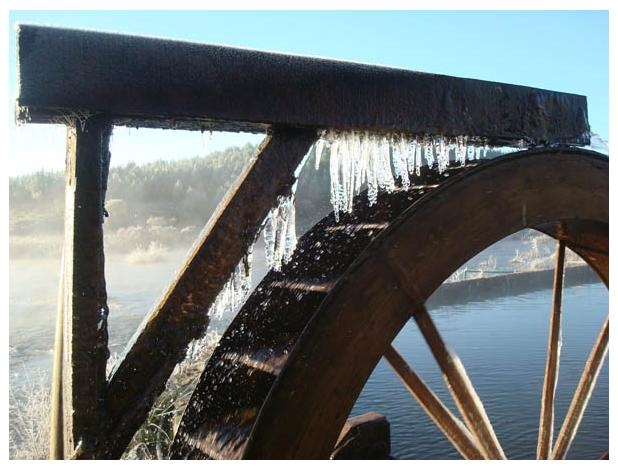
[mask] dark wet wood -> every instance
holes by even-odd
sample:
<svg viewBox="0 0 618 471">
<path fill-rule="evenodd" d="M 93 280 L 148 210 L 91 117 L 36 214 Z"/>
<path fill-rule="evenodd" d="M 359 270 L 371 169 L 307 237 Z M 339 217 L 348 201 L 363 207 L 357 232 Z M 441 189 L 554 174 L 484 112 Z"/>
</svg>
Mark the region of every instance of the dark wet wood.
<svg viewBox="0 0 618 471">
<path fill-rule="evenodd" d="M 111 126 L 109 120 L 99 117 L 80 122 L 72 122 L 67 128 L 67 151 L 64 268 L 64 301 L 62 309 L 64 316 L 63 352 L 64 362 L 62 370 L 64 426 L 64 457 L 91 457 L 105 416 L 104 399 L 106 380 L 106 364 L 109 353 L 107 347 L 107 317 L 108 313 L 104 266 L 103 233 L 104 204 L 110 156 L 109 145 Z"/>
<path fill-rule="evenodd" d="M 405 132 L 419 135 L 434 134 L 487 137 L 491 143 L 516 143 L 522 138 L 533 143 L 558 143 L 585 144 L 589 142 L 586 97 L 521 86 L 337 61 L 210 45 L 87 31 L 20 25 L 17 32 L 20 89 L 17 104 L 18 119 L 49 123 L 75 111 L 110 114 L 117 124 L 144 127 L 148 126 L 178 129 L 263 131 L 272 126 L 299 126 L 316 128 L 361 129 L 380 132 Z"/>
<path fill-rule="evenodd" d="M 198 243 L 154 310 L 148 317 L 111 378 L 106 398 L 110 416 L 106 438 L 97 451 L 99 457 L 119 458 L 139 425 L 143 422 L 153 402 L 163 389 L 176 364 L 183 359 L 189 342 L 203 335 L 208 324 L 207 312 L 234 269 L 257 237 L 261 224 L 270 209 L 275 206 L 278 196 L 288 194 L 295 180 L 294 171 L 317 137 L 312 130 L 281 129 L 268 136 L 220 204 L 202 232 Z"/>
<path fill-rule="evenodd" d="M 588 358 L 566 416 L 552 452 L 552 459 L 564 459 L 572 443 L 586 408 L 591 394 L 593 390 L 599 373 L 602 367 L 608 349 L 609 335 L 609 315 L 602 327 L 598 337 Z"/>
<path fill-rule="evenodd" d="M 383 222 L 393 219 L 425 192 L 425 188 L 398 192 L 379 202 L 368 211 L 366 194 L 358 196 L 353 215 L 342 214 L 339 222 L 335 222 L 332 213 L 300 238 L 291 261 L 279 272 L 272 271 L 266 275 L 229 326 L 211 357 L 186 408 L 171 450 L 171 457 L 175 459 L 214 457 L 235 458 L 241 455 L 256 417 L 252 419 L 250 426 L 239 424 L 235 436 L 230 425 L 240 405 L 259 409 L 289 356 L 290 351 L 313 314 L 344 272 L 367 246 L 387 225 Z M 445 177 L 433 172 L 424 172 L 421 179 L 433 182 L 445 181 Z M 343 424 L 333 432 L 333 447 Z M 451 174 L 462 172 L 463 168 L 453 168 Z M 343 225 L 350 226 L 350 231 L 338 230 Z M 195 452 L 197 445 L 201 451 Z"/>
<path fill-rule="evenodd" d="M 559 362 L 561 345 L 561 319 L 565 253 L 565 243 L 562 239 L 558 241 L 556 266 L 554 275 L 553 296 L 549 333 L 546 364 L 542 396 L 539 429 L 537 447 L 537 459 L 548 460 L 552 446 L 554 426 L 554 401 L 558 377 Z"/>
<path fill-rule="evenodd" d="M 402 296 L 403 284 L 393 276 L 393 267 L 398 266 L 415 285 L 420 299 L 425 300 L 457 269 L 470 258 L 497 241 L 519 230 L 553 221 L 589 220 L 607 228 L 609 217 L 607 201 L 609 197 L 608 159 L 589 152 L 570 149 L 547 149 L 514 154 L 491 161 L 449 179 L 421 200 L 411 205 L 358 257 L 324 300 L 305 326 L 260 410 L 244 455 L 248 458 L 323 458 L 328 457 L 351 408 L 379 359 L 406 321 L 401 309 L 412 315 L 410 300 Z M 338 258 L 333 255 L 319 260 L 326 268 Z M 381 195 L 380 200 L 385 206 L 390 203 L 388 195 Z M 369 208 L 356 214 L 359 218 L 372 212 Z M 586 259 L 594 268 L 595 260 Z M 321 245 L 320 250 L 334 250 Z M 286 309 L 294 312 L 294 305 Z"/>
<path fill-rule="evenodd" d="M 484 459 L 483 454 L 467 429 L 448 409 L 411 368 L 398 352 L 390 345 L 384 355 L 386 359 L 406 386 L 408 390 L 420 404 L 429 416 L 462 456 L 467 459 Z"/>
<path fill-rule="evenodd" d="M 387 419 L 383 415 L 373 412 L 370 412 L 348 419 L 341 432 L 334 450 L 329 459 L 340 460 L 379 460 L 390 459 L 391 446 L 390 433 L 390 425 Z"/>
</svg>

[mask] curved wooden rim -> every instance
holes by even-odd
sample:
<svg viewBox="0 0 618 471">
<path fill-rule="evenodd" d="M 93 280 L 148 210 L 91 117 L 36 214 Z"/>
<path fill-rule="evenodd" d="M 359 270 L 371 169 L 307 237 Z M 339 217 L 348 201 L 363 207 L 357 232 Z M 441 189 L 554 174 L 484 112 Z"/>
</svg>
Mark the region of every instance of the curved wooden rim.
<svg viewBox="0 0 618 471">
<path fill-rule="evenodd" d="M 475 254 L 508 235 L 527 227 L 536 227 L 563 240 L 590 264 L 607 284 L 609 280 L 608 267 L 608 186 L 608 159 L 593 152 L 573 149 L 552 149 L 517 153 L 488 162 L 460 177 L 453 177 L 431 194 L 415 203 L 375 240 L 352 265 L 323 302 L 304 330 L 272 388 L 259 414 L 244 453 L 244 458 L 326 458 L 334 446 L 337 436 L 366 380 L 388 346 L 410 317 L 412 306 L 427 299 L 450 274 Z"/>
</svg>

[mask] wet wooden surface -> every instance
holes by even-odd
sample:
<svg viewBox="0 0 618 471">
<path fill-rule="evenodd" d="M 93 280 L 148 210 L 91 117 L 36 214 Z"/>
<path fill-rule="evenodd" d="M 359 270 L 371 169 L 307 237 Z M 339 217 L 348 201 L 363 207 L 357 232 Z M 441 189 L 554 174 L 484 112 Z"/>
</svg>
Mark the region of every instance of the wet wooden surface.
<svg viewBox="0 0 618 471">
<path fill-rule="evenodd" d="M 528 87 L 331 60 L 262 52 L 236 48 L 97 32 L 22 25 L 17 29 L 20 92 L 17 101 L 19 119 L 48 123 L 72 111 L 110 114 L 117 124 L 178 129 L 263 131 L 271 126 L 288 125 L 317 128 L 358 129 L 380 132 L 405 132 L 419 135 L 472 136 L 488 138 L 491 144 L 517 143 L 524 136 L 529 144 L 556 143 L 585 144 L 589 142 L 586 97 Z"/>
<path fill-rule="evenodd" d="M 257 237 L 262 222 L 271 208 L 276 206 L 277 196 L 288 194 L 294 181 L 294 171 L 316 138 L 316 133 L 310 130 L 283 129 L 276 130 L 262 144 L 210 219 L 185 264 L 167 289 L 159 303 L 149 315 L 113 374 L 106 395 L 106 401 L 109 411 L 108 432 L 98 451 L 100 457 L 119 457 L 135 431 L 145 418 L 153 402 L 161 391 L 177 363 L 183 359 L 189 342 L 203 335 L 208 324 L 208 310 L 234 269 Z"/>
<path fill-rule="evenodd" d="M 95 448 L 105 415 L 106 362 L 109 354 L 107 346 L 107 317 L 108 313 L 104 266 L 103 233 L 104 204 L 110 156 L 108 147 L 111 131 L 110 121 L 101 117 L 75 123 L 67 127 L 67 151 L 65 223 L 63 307 L 63 354 L 64 362 L 62 370 L 64 429 L 64 457 L 90 457 Z"/>
</svg>

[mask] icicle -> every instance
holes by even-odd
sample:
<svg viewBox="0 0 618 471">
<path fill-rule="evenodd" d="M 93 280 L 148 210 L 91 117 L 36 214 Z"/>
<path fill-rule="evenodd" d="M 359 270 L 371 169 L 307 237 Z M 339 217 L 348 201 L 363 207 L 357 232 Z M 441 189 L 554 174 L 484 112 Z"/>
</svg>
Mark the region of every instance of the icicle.
<svg viewBox="0 0 618 471">
<path fill-rule="evenodd" d="M 414 140 L 415 156 L 415 174 L 419 177 L 421 173 L 422 161 L 422 147 L 420 143 L 418 141 Z"/>
<path fill-rule="evenodd" d="M 394 178 L 392 174 L 390 156 L 390 146 L 389 141 L 386 137 L 382 137 L 378 143 L 377 161 L 378 179 L 378 188 L 385 190 L 390 194 L 395 188 Z"/>
<path fill-rule="evenodd" d="M 409 175 L 413 175 L 415 172 L 415 158 L 416 144 L 416 140 L 412 139 L 407 139 L 403 136 L 401 140 L 405 142 L 405 148 L 406 162 Z"/>
<path fill-rule="evenodd" d="M 248 295 L 251 287 L 252 266 L 253 252 L 253 246 L 250 246 L 247 253 L 236 267 L 208 311 L 208 318 L 222 319 L 224 313 L 235 309 L 241 305 Z"/>
<path fill-rule="evenodd" d="M 339 193 L 339 202 L 340 206 L 339 209 L 344 212 L 347 212 L 349 204 L 349 189 L 351 185 L 352 171 L 352 165 L 348 135 L 343 135 L 339 145 L 339 169 L 340 185 L 338 189 Z"/>
<path fill-rule="evenodd" d="M 467 149 L 467 136 L 457 136 L 455 144 L 455 161 L 461 164 L 461 165 L 465 165 L 466 161 Z"/>
<path fill-rule="evenodd" d="M 465 165 L 467 160 L 479 160 L 483 154 L 487 155 L 487 145 L 478 137 L 458 136 L 454 138 L 447 138 L 443 136 L 426 136 L 422 138 L 400 134 L 372 134 L 368 132 L 351 131 L 347 132 L 330 131 L 323 133 L 315 148 L 317 169 L 324 147 L 330 147 L 330 158 L 329 167 L 331 179 L 330 198 L 334 213 L 335 220 L 339 221 L 340 213 L 352 213 L 355 198 L 366 184 L 369 206 L 376 204 L 379 191 L 393 192 L 396 179 L 404 191 L 411 187 L 411 175 L 421 176 L 421 167 L 437 168 L 438 172 L 444 173 L 451 163 L 451 151 L 453 155 L 453 161 L 460 165 Z"/>
<path fill-rule="evenodd" d="M 402 137 L 398 137 L 393 144 L 393 166 L 395 177 L 400 179 L 402 188 L 407 191 L 410 185 L 408 163 L 408 158 L 407 154 L 409 151 L 406 140 Z"/>
<path fill-rule="evenodd" d="M 264 227 L 265 255 L 266 263 L 268 267 L 275 267 L 275 249 L 278 217 L 279 207 L 277 206 L 270 211 L 266 219 Z"/>
<path fill-rule="evenodd" d="M 475 160 L 475 146 L 472 145 L 468 145 L 466 150 L 467 152 L 467 160 Z"/>
<path fill-rule="evenodd" d="M 448 166 L 449 162 L 449 145 L 444 137 L 439 137 L 434 140 L 434 146 L 436 149 L 436 159 L 438 168 L 438 172 L 442 175 Z"/>
<path fill-rule="evenodd" d="M 426 137 L 423 142 L 424 152 L 425 159 L 429 168 L 432 168 L 434 164 L 435 159 L 434 158 L 434 151 L 433 144 L 430 138 Z"/>
<path fill-rule="evenodd" d="M 283 263 L 287 263 L 290 261 L 297 244 L 297 238 L 295 222 L 296 221 L 295 210 L 295 196 L 292 195 L 285 200 L 285 218 L 284 222 L 285 226 L 285 230 L 282 236 L 286 237 L 281 241 L 282 251 L 281 256 Z"/>
<path fill-rule="evenodd" d="M 362 185 L 367 183 L 368 177 L 368 172 L 370 155 L 369 138 L 368 132 L 363 134 L 359 136 L 358 144 L 359 150 L 358 179 L 356 183 L 356 194 L 360 193 L 361 187 Z"/>
<path fill-rule="evenodd" d="M 375 142 L 376 138 L 374 136 L 368 135 L 366 138 L 367 144 L 365 149 L 367 162 L 367 173 L 368 197 L 369 205 L 372 206 L 377 202 L 378 184 L 377 164 L 377 160 L 376 156 L 377 152 L 377 147 Z"/>
<path fill-rule="evenodd" d="M 334 140 L 331 144 L 330 151 L 330 168 L 331 190 L 331 203 L 334 209 L 335 220 L 339 221 L 340 200 L 339 181 L 339 146 L 340 144 L 338 140 Z"/>
<path fill-rule="evenodd" d="M 315 145 L 315 170 L 319 170 L 320 161 L 322 153 L 326 143 L 325 139 L 321 136 L 317 141 Z"/>
<path fill-rule="evenodd" d="M 283 263 L 288 263 L 296 247 L 297 241 L 295 222 L 295 196 L 293 194 L 283 197 L 279 196 L 277 206 L 270 211 L 266 219 L 264 227 L 265 253 L 266 262 L 268 267 L 276 271 L 280 271 Z"/>
<path fill-rule="evenodd" d="M 177 364 L 172 374 L 175 375 L 182 374 L 183 370 L 191 365 L 191 363 L 197 360 L 200 360 L 204 361 L 203 354 L 211 352 L 218 343 L 221 337 L 221 335 L 215 330 L 209 330 L 205 336 L 191 341 L 187 347 L 187 352 L 183 361 Z"/>
<path fill-rule="evenodd" d="M 361 138 L 360 133 L 355 132 L 351 137 L 351 151 L 353 159 L 354 183 L 352 190 L 349 207 L 349 212 L 351 212 L 353 208 L 353 197 L 360 193 L 363 182 L 363 166 L 361 145 Z"/>
</svg>

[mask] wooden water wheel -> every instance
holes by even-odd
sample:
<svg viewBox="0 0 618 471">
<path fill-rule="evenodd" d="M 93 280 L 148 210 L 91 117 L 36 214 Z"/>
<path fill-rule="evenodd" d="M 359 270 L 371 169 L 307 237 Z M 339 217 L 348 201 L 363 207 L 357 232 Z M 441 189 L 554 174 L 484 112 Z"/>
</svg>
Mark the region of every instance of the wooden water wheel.
<svg viewBox="0 0 618 471">
<path fill-rule="evenodd" d="M 386 356 L 463 456 L 497 458 L 504 455 L 463 371 L 443 343 L 423 305 L 430 294 L 467 259 L 507 235 L 530 226 L 558 239 L 560 255 L 567 246 L 579 254 L 608 285 L 608 162 L 605 157 L 568 147 L 590 144 L 586 97 L 535 88 L 358 64 L 175 41 L 20 24 L 17 31 L 19 74 L 16 118 L 23 123 L 64 123 L 67 127 L 65 245 L 53 375 L 51 458 L 119 458 L 144 421 L 191 341 L 205 335 L 210 307 L 259 233 L 261 225 L 280 197 L 289 193 L 299 164 L 323 130 L 455 139 L 467 136 L 490 146 L 526 146 L 537 149 L 450 171 L 449 179 L 429 172 L 419 187 L 382 196 L 374 208 L 359 200 L 352 216 L 326 217 L 300 240 L 295 255 L 280 273 L 270 273 L 252 294 L 208 362 L 183 419 L 172 448 L 173 458 L 289 458 L 328 457 L 354 402 L 378 359 Z M 116 126 L 195 130 L 266 132 L 265 140 L 207 224 L 184 265 L 136 333 L 110 377 L 106 377 L 108 316 L 103 230 L 112 127 Z M 454 393 L 465 421 L 456 421 L 419 383 L 391 346 L 392 339 L 411 317 L 418 323 Z M 552 455 L 562 456 L 576 427 L 590 383 L 607 347 L 608 328 L 605 324 Z M 556 336 L 550 342 L 543 408 L 551 412 Z M 562 263 L 557 264 L 552 325 L 559 326 Z M 538 456 L 548 456 L 549 441 L 543 431 Z M 551 429 L 551 413 L 542 420 L 541 430 Z"/>
<path fill-rule="evenodd" d="M 508 235 L 532 227 L 557 239 L 558 245 L 548 357 L 542 405 L 538 458 L 563 458 L 571 443 L 608 344 L 608 319 L 602 329 L 554 447 L 549 437 L 553 426 L 553 400 L 556 383 L 564 250 L 566 246 L 580 255 L 608 286 L 608 159 L 593 152 L 563 148 L 536 150 L 508 155 L 470 167 L 450 170 L 459 174 L 445 180 L 437 175 L 430 176 L 437 185 L 382 195 L 374 208 L 359 201 L 353 215 L 335 222 L 332 213 L 301 238 L 294 257 L 280 273 L 272 272 L 261 282 L 227 330 L 211 358 L 185 412 L 172 449 L 172 458 L 328 458 L 360 391 L 379 360 L 384 356 L 449 440 L 464 457 L 499 459 L 505 456 L 482 405 L 456 354 L 447 347 L 425 307 L 425 300 L 466 260 Z M 391 345 L 399 330 L 412 319 L 417 323 L 440 368 L 464 420 L 460 422 L 423 383 Z"/>
</svg>

